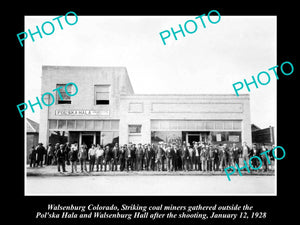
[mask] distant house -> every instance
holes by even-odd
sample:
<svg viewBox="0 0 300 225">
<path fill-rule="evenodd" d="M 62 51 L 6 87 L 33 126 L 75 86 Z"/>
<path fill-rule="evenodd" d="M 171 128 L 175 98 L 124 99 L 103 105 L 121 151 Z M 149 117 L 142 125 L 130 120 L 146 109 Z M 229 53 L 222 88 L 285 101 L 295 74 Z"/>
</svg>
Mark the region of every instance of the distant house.
<svg viewBox="0 0 300 225">
<path fill-rule="evenodd" d="M 32 146 L 36 146 L 38 144 L 39 134 L 39 124 L 36 122 L 30 119 L 26 118 L 26 130 L 27 146 L 27 163 L 29 163 L 29 161 L 28 157 L 31 150 Z"/>
<path fill-rule="evenodd" d="M 256 124 L 251 124 L 252 138 L 252 143 L 255 143 L 259 145 L 265 144 L 269 146 L 270 146 L 275 144 L 274 137 L 274 127 L 270 126 L 267 128 L 262 129 L 255 125 Z"/>
</svg>

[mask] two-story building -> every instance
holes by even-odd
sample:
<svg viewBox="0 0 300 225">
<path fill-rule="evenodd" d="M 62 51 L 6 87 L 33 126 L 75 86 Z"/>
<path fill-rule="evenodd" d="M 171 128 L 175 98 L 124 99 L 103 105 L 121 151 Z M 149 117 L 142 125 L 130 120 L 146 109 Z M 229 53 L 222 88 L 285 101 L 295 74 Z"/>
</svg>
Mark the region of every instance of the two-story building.
<svg viewBox="0 0 300 225">
<path fill-rule="evenodd" d="M 121 67 L 42 66 L 42 86 L 41 93 L 50 92 L 54 89 L 72 82 L 78 86 L 78 93 L 71 97 L 65 93 L 62 87 L 61 92 L 63 99 L 56 96 L 55 104 L 41 109 L 39 141 L 45 144 L 52 143 L 76 142 L 91 145 L 92 143 L 105 145 L 111 143 L 119 142 L 119 144 L 137 143 L 178 142 L 184 141 L 188 142 L 199 141 L 211 142 L 215 144 L 230 143 L 235 143 L 239 145 L 243 142 L 251 143 L 250 102 L 249 95 L 217 94 L 135 94 L 125 67 Z M 67 90 L 71 93 L 73 86 L 69 85 Z"/>
</svg>

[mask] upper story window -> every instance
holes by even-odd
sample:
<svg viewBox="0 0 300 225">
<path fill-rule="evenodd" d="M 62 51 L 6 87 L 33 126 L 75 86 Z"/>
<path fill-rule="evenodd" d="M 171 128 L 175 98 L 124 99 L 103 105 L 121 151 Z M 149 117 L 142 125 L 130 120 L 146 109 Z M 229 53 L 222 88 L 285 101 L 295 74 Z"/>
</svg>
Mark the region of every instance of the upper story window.
<svg viewBox="0 0 300 225">
<path fill-rule="evenodd" d="M 57 90 L 56 94 L 57 104 L 71 104 L 71 97 L 72 96 L 68 96 L 71 95 L 75 93 L 75 89 L 73 85 L 69 85 L 67 86 L 67 90 L 65 88 L 66 84 L 58 84 L 57 83 L 56 88 L 63 87 L 59 89 L 59 93 Z M 67 91 L 69 93 L 69 95 L 65 92 Z M 59 96 L 61 95 L 61 97 Z M 60 92 L 60 95 L 59 94 Z"/>
<path fill-rule="evenodd" d="M 95 85 L 95 104 L 98 105 L 109 105 L 110 88 L 110 85 Z"/>
</svg>

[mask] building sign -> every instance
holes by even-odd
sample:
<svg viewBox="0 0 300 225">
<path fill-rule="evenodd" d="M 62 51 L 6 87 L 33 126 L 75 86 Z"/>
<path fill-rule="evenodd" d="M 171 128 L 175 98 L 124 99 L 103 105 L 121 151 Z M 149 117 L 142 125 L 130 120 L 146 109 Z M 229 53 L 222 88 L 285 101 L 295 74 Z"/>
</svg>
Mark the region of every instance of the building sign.
<svg viewBox="0 0 300 225">
<path fill-rule="evenodd" d="M 55 110 L 55 115 L 60 116 L 86 116 L 108 116 L 109 114 L 109 110 L 71 110 L 65 109 L 63 110 Z"/>
<path fill-rule="evenodd" d="M 229 135 L 229 141 L 232 142 L 239 142 L 239 136 L 237 135 Z"/>
</svg>

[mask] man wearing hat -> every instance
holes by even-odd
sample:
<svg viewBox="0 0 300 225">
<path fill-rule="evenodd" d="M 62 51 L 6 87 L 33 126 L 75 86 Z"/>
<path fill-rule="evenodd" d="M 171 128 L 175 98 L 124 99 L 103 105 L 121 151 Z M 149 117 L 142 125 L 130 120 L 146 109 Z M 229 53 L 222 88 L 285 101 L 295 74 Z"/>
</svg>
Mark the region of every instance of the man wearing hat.
<svg viewBox="0 0 300 225">
<path fill-rule="evenodd" d="M 143 151 L 141 143 L 139 143 L 137 148 L 136 151 L 136 170 L 138 171 L 142 170 L 142 163 L 143 155 Z"/>
<path fill-rule="evenodd" d="M 105 146 L 104 155 L 104 169 L 105 173 L 107 169 L 107 163 L 109 166 L 109 170 L 112 171 L 112 151 L 109 145 L 107 145 Z"/>
<path fill-rule="evenodd" d="M 60 172 L 60 167 L 62 167 L 63 172 L 67 172 L 65 168 L 65 163 L 66 157 L 64 149 L 64 145 L 62 144 L 60 144 L 60 148 L 57 152 L 56 154 L 57 160 L 58 172 Z"/>
<path fill-rule="evenodd" d="M 131 170 L 133 170 L 132 165 L 131 148 L 130 150 L 131 146 L 128 148 L 127 149 L 127 145 L 125 144 L 124 144 L 125 160 L 125 166 L 128 173 L 129 169 L 130 166 Z"/>
<path fill-rule="evenodd" d="M 150 170 L 154 171 L 155 169 L 155 151 L 156 147 L 153 143 L 150 148 L 149 157 L 149 166 Z"/>
<path fill-rule="evenodd" d="M 121 145 L 120 147 L 119 156 L 120 170 L 121 171 L 123 171 L 125 168 L 125 151 L 124 146 Z"/>
<path fill-rule="evenodd" d="M 159 145 L 156 151 L 156 155 L 155 159 L 157 171 L 162 171 L 162 158 L 164 154 L 164 150 L 163 149 L 162 144 L 159 144 Z"/>
<path fill-rule="evenodd" d="M 43 157 L 46 152 L 46 150 L 43 145 L 42 143 L 38 143 L 38 146 L 36 150 L 37 150 L 37 161 L 36 163 L 38 168 L 39 165 L 39 163 L 42 168 L 43 164 Z"/>
</svg>

